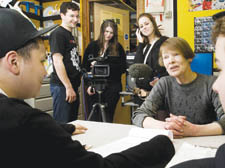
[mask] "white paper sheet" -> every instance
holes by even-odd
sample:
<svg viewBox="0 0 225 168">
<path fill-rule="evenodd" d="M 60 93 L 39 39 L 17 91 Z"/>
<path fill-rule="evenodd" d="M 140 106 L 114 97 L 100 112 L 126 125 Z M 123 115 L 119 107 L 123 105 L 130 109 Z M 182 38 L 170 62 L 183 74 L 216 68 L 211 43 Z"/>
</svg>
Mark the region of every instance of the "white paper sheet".
<svg viewBox="0 0 225 168">
<path fill-rule="evenodd" d="M 154 129 L 133 128 L 132 128 L 130 131 L 128 136 L 112 142 L 110 143 L 97 148 L 93 148 L 89 150 L 100 154 L 104 157 L 112 153 L 115 153 L 120 152 L 129 148 L 137 145 L 141 143 L 149 140 L 158 135 L 165 135 L 169 137 L 170 139 L 174 139 L 173 138 L 172 132 L 168 130 Z"/>
<path fill-rule="evenodd" d="M 194 145 L 184 142 L 178 150 L 175 155 L 166 167 L 167 168 L 168 168 L 176 164 L 186 161 L 196 159 L 198 159 L 210 157 L 214 157 L 216 153 L 217 149 L 214 149 L 206 147 L 202 147 Z"/>
</svg>

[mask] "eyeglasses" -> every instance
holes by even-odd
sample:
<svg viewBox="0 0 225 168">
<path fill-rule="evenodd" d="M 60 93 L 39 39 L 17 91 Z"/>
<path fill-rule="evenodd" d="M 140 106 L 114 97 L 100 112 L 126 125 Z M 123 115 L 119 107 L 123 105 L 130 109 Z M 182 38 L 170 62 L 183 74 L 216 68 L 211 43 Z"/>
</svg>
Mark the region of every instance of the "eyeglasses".
<svg viewBox="0 0 225 168">
<path fill-rule="evenodd" d="M 213 20 L 215 21 L 220 18 L 224 16 L 225 16 L 225 11 L 223 11 L 218 13 L 217 13 L 212 16 Z"/>
</svg>

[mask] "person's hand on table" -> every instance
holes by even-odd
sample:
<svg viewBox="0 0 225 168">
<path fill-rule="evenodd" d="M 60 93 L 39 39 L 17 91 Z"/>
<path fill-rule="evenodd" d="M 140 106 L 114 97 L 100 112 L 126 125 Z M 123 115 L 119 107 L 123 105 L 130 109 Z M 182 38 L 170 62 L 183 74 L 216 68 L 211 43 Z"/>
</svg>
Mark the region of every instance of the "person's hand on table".
<svg viewBox="0 0 225 168">
<path fill-rule="evenodd" d="M 166 118 L 165 123 L 166 121 L 165 128 L 167 130 L 171 130 L 173 132 L 174 138 L 181 138 L 185 136 L 184 130 L 186 119 L 186 117 L 184 116 L 178 116 L 171 114 L 170 113 L 170 117 Z"/>
<path fill-rule="evenodd" d="M 197 129 L 197 125 L 190 122 L 186 120 L 184 123 L 185 126 L 183 128 L 183 136 L 196 136 Z"/>
<path fill-rule="evenodd" d="M 73 135 L 82 134 L 86 132 L 87 128 L 77 123 L 74 123 L 75 129 L 75 131 L 71 134 Z"/>
</svg>

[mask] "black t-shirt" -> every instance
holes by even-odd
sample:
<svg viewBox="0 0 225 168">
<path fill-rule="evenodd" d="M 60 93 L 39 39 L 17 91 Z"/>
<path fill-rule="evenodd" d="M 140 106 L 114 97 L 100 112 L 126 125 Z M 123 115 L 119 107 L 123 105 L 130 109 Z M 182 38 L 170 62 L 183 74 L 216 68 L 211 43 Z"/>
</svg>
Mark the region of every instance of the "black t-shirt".
<svg viewBox="0 0 225 168">
<path fill-rule="evenodd" d="M 80 58 L 77 51 L 77 46 L 75 42 L 74 38 L 71 32 L 60 26 L 51 33 L 49 41 L 50 43 L 50 48 L 52 55 L 56 53 L 60 53 L 63 57 L 63 62 L 69 79 L 73 87 L 79 87 L 80 83 L 81 70 L 80 65 L 81 65 Z M 53 71 L 51 75 L 51 79 L 50 82 L 56 84 L 63 85 L 58 76 L 55 69 L 54 64 L 53 63 Z"/>
</svg>

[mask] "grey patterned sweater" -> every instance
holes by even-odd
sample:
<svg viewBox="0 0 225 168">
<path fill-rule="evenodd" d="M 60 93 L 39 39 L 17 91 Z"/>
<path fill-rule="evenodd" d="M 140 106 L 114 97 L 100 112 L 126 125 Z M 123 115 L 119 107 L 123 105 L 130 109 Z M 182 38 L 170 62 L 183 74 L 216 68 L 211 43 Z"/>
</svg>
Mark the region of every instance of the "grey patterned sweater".
<svg viewBox="0 0 225 168">
<path fill-rule="evenodd" d="M 137 110 L 133 112 L 132 119 L 133 123 L 138 126 L 142 127 L 143 119 L 148 116 L 155 117 L 158 110 L 165 110 L 173 114 L 186 116 L 188 121 L 194 124 L 207 124 L 215 121 L 219 123 L 223 129 L 223 132 L 225 132 L 225 116 L 217 93 L 213 92 L 212 87 L 213 83 L 217 78 L 214 76 L 209 76 L 198 74 L 197 78 L 189 84 L 179 84 L 174 77 L 168 76 L 161 78 L 153 88 L 149 95 L 141 106 Z"/>
</svg>

